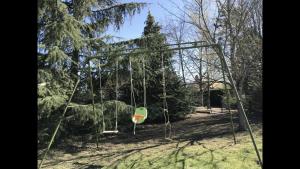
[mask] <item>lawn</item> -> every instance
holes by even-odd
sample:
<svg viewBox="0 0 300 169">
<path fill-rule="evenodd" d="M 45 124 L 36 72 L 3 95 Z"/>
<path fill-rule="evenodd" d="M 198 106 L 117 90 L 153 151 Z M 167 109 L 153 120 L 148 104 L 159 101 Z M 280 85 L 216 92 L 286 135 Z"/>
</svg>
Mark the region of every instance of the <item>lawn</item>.
<svg viewBox="0 0 300 169">
<path fill-rule="evenodd" d="M 146 149 L 139 150 L 127 155 L 108 166 L 104 167 L 104 169 L 119 169 L 138 168 L 143 169 L 147 168 L 182 169 L 194 169 L 198 168 L 205 169 L 253 169 L 260 168 L 250 137 L 247 132 L 237 134 L 238 142 L 235 146 L 230 136 L 231 135 L 216 138 L 198 141 L 191 140 L 191 141 L 178 142 Z M 262 139 L 260 130 L 255 132 L 257 145 L 260 151 L 262 150 Z"/>
</svg>

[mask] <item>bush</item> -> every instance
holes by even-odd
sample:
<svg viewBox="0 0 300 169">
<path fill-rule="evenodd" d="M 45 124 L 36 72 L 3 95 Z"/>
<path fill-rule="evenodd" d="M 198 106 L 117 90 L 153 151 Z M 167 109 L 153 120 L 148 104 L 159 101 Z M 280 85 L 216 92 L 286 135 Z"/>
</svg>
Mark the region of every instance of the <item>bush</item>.
<svg viewBox="0 0 300 169">
<path fill-rule="evenodd" d="M 94 133 L 97 127 L 99 131 L 103 131 L 102 121 L 101 104 L 95 104 L 94 111 L 92 104 L 87 104 L 87 105 L 72 103 L 70 107 L 65 116 L 64 122 L 61 126 L 56 136 L 55 141 L 60 140 L 65 137 L 76 136 L 82 135 L 90 133 Z M 115 126 L 115 105 L 117 102 L 118 110 L 118 124 L 123 125 L 130 125 L 131 121 L 131 111 L 132 107 L 124 103 L 124 102 L 112 100 L 113 101 L 107 101 L 103 103 L 104 114 L 106 129 L 109 130 L 113 130 Z M 51 113 L 47 118 L 39 119 L 38 140 L 40 146 L 47 144 L 52 135 L 55 128 L 58 122 L 63 109 L 60 109 Z"/>
<path fill-rule="evenodd" d="M 162 122 L 164 121 L 164 117 L 163 112 L 162 104 L 154 103 L 156 104 L 152 104 L 147 106 L 148 110 L 148 116 L 146 121 L 144 122 L 148 123 L 157 122 Z"/>
<path fill-rule="evenodd" d="M 237 109 L 237 101 L 236 97 L 229 97 L 228 102 L 229 102 L 228 104 L 227 102 L 227 96 L 223 96 L 222 98 L 224 99 L 222 99 L 223 105 L 225 108 L 228 107 L 228 105 L 229 104 L 229 107 L 232 109 Z"/>
<path fill-rule="evenodd" d="M 250 112 L 257 113 L 262 113 L 262 106 L 263 102 L 262 89 L 260 88 L 253 90 L 253 91 L 250 96 L 249 94 L 249 99 L 248 104 L 249 102 L 248 108 Z"/>
</svg>

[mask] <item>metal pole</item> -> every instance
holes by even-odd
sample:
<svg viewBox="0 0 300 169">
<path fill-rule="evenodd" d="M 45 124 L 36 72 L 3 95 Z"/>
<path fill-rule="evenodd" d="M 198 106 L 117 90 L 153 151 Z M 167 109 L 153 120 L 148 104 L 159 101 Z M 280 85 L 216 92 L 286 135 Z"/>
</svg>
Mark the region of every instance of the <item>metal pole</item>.
<svg viewBox="0 0 300 169">
<path fill-rule="evenodd" d="M 217 53 L 219 53 L 219 57 L 220 59 L 224 64 L 224 66 L 228 74 L 229 80 L 231 84 L 233 87 L 235 95 L 237 99 L 238 103 L 241 108 L 243 117 L 244 117 L 246 124 L 247 127 L 250 134 L 251 139 L 257 155 L 259 162 L 259 163 L 262 168 L 263 163 L 262 163 L 260 155 L 254 139 L 252 130 L 247 117 L 244 109 L 243 104 L 240 98 L 240 96 L 235 85 L 232 75 L 227 64 L 223 53 L 220 45 L 217 45 Z"/>
<path fill-rule="evenodd" d="M 226 96 L 227 108 L 230 114 L 230 119 L 232 132 L 234 141 L 234 144 L 236 144 L 236 139 L 235 134 L 233 121 L 233 117 L 232 113 L 230 109 L 229 100 L 230 94 L 228 88 L 227 90 L 227 85 L 225 75 L 224 69 L 222 69 L 222 74 L 225 88 Z M 221 59 L 221 63 L 224 67 L 224 64 L 222 60 Z"/>
<path fill-rule="evenodd" d="M 66 106 L 61 117 L 57 126 L 51 138 L 50 143 L 49 143 L 44 155 L 40 164 L 38 168 L 39 169 L 43 168 L 42 167 L 43 162 L 48 152 L 49 151 L 52 144 L 59 128 L 62 122 L 63 118 L 64 117 L 67 110 L 68 106 L 70 103 L 75 92 L 80 81 L 80 79 L 78 79 L 76 83 L 72 93 Z"/>
<path fill-rule="evenodd" d="M 115 104 L 116 102 L 115 107 L 115 121 L 116 119 L 115 124 L 115 130 L 117 130 L 117 114 L 118 108 L 117 104 L 118 96 L 118 58 L 116 58 L 116 86 L 115 90 L 116 96 L 116 100 Z"/>
</svg>

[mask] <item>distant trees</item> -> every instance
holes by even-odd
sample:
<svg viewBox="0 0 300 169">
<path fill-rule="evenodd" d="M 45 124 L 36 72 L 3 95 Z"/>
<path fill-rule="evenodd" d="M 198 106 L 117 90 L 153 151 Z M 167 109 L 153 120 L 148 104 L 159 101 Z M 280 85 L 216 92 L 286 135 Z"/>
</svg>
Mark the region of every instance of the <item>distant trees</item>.
<svg viewBox="0 0 300 169">
<path fill-rule="evenodd" d="M 248 95 L 244 101 L 253 100 L 254 95 L 249 93 L 261 91 L 262 73 L 262 4 L 262 0 L 239 0 L 235 1 L 231 0 L 218 0 L 214 2 L 206 0 L 184 0 L 184 7 L 179 7 L 174 1 L 169 0 L 178 10 L 182 14 L 175 14 L 169 11 L 172 15 L 183 22 L 185 22 L 190 25 L 193 25 L 196 35 L 200 35 L 201 40 L 211 43 L 217 43 L 222 45 L 222 50 L 226 57 L 228 64 L 229 65 L 238 90 L 241 95 Z M 246 129 L 242 116 L 240 116 L 240 129 Z M 256 106 L 256 109 L 262 109 L 258 106 Z"/>
<path fill-rule="evenodd" d="M 165 30 L 164 30 L 166 33 L 168 38 L 171 42 L 172 43 L 176 43 L 179 49 L 181 47 L 180 43 L 184 42 L 184 34 L 186 30 L 185 27 L 186 22 L 179 20 L 180 21 L 176 21 L 172 19 L 171 19 L 168 21 L 170 22 L 165 25 Z M 178 50 L 178 58 L 181 71 L 182 78 L 183 80 L 183 82 L 186 86 L 186 81 L 184 69 L 184 64 L 182 50 Z"/>
<path fill-rule="evenodd" d="M 163 54 L 165 71 L 166 83 L 167 102 L 170 116 L 171 119 L 176 119 L 179 117 L 183 117 L 184 113 L 187 113 L 190 109 L 188 105 L 188 101 L 185 96 L 186 90 L 184 87 L 184 84 L 175 72 L 172 61 L 173 54 L 169 52 L 164 52 L 162 53 L 158 51 L 166 49 L 168 48 L 164 46 L 166 43 L 166 37 L 160 33 L 161 28 L 158 24 L 154 19 L 154 18 L 149 11 L 146 21 L 142 38 L 146 38 L 145 44 L 141 46 L 147 48 L 150 52 L 145 55 L 146 66 L 147 72 L 146 76 L 147 90 L 147 102 L 151 116 L 148 118 L 155 120 L 163 120 L 163 112 L 162 105 L 163 107 L 162 96 L 163 92 L 162 85 L 162 78 L 161 55 Z"/>
</svg>

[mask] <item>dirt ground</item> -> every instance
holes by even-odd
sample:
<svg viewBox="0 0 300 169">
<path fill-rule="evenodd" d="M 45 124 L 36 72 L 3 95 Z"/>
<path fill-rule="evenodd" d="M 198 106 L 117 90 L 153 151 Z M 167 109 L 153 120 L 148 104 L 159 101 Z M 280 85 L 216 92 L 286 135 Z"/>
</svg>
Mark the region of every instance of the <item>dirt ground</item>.
<svg viewBox="0 0 300 169">
<path fill-rule="evenodd" d="M 70 144 L 61 146 L 64 148 L 59 148 L 54 149 L 49 152 L 42 168 L 49 169 L 93 169 L 106 167 L 114 164 L 119 160 L 141 150 L 146 151 L 150 151 L 155 148 L 160 148 L 163 152 L 185 141 L 197 141 L 217 137 L 223 137 L 221 136 L 231 137 L 232 129 L 231 131 L 230 114 L 221 110 L 220 108 L 213 108 L 211 114 L 205 113 L 195 113 L 189 114 L 185 120 L 183 120 L 171 123 L 172 127 L 171 134 L 171 140 L 165 140 L 165 124 L 145 125 L 137 125 L 136 134 L 121 132 L 117 134 L 109 134 L 101 137 L 98 150 L 96 147 L 96 143 L 92 141 L 84 145 L 80 142 L 75 142 L 71 139 Z M 234 127 L 237 132 L 238 126 L 238 115 L 236 111 L 232 111 L 233 115 Z"/>
</svg>

